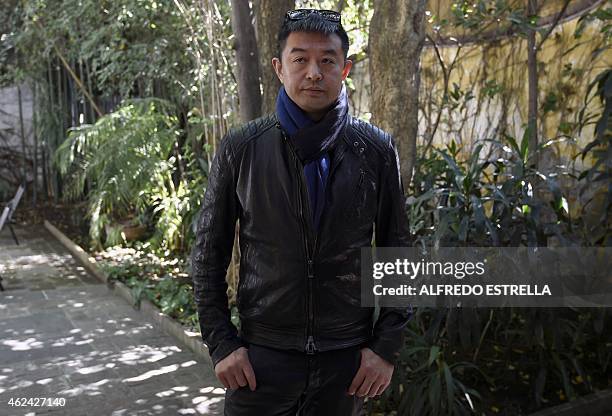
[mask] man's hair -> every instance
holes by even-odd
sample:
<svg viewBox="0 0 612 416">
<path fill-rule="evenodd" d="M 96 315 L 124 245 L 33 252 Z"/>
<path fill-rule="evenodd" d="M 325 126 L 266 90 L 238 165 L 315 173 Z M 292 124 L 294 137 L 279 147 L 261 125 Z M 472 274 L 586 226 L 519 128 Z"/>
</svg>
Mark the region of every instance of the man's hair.
<svg viewBox="0 0 612 416">
<path fill-rule="evenodd" d="M 340 38 L 344 55 L 344 59 L 348 59 L 349 41 L 348 36 L 341 23 L 337 23 L 326 20 L 320 15 L 315 13 L 311 13 L 305 19 L 295 20 L 285 19 L 278 34 L 278 56 L 280 60 L 282 57 L 282 52 L 286 44 L 286 41 L 291 32 L 308 32 L 321 33 L 327 35 L 336 34 Z"/>
</svg>

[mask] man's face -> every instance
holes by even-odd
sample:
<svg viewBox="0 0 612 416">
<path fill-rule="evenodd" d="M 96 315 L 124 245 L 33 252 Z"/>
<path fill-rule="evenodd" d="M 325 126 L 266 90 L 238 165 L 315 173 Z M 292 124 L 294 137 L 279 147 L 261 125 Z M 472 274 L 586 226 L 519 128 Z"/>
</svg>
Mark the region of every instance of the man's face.
<svg viewBox="0 0 612 416">
<path fill-rule="evenodd" d="M 347 77 L 353 62 L 344 59 L 340 37 L 335 34 L 327 35 L 314 32 L 291 32 L 288 37 L 280 59 L 274 58 L 272 63 L 279 79 L 283 83 L 288 96 L 315 121 L 320 120 L 338 96 L 342 87 L 342 81 Z"/>
</svg>

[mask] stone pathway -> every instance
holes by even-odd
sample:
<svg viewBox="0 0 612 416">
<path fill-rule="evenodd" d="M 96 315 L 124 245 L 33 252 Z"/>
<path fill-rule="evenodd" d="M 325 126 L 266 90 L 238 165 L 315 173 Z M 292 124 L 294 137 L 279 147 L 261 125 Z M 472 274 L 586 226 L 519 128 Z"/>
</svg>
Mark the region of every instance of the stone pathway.
<svg viewBox="0 0 612 416">
<path fill-rule="evenodd" d="M 69 252 L 41 225 L 29 227 L 15 227 L 21 245 L 16 246 L 7 228 L 0 233 L 0 273 L 5 291 L 0 291 L 0 415 L 88 415 L 222 415 L 224 390 L 214 376 L 210 364 L 197 361 L 192 353 L 156 327 L 124 300 L 116 296 L 72 258 Z M 9 399 L 33 399 L 28 406 L 10 406 Z M 50 398 L 56 405 L 48 406 Z M 47 398 L 43 407 L 41 398 Z"/>
</svg>

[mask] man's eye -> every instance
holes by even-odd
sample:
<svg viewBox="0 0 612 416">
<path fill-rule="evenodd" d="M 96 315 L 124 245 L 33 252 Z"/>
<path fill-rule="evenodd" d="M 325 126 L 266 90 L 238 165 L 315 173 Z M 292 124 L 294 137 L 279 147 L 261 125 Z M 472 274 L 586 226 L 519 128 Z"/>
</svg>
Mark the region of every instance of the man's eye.
<svg viewBox="0 0 612 416">
<path fill-rule="evenodd" d="M 298 58 L 297 58 L 293 61 L 296 62 L 300 63 L 305 61 L 304 58 L 300 57 Z"/>
<path fill-rule="evenodd" d="M 331 59 L 329 59 L 325 58 L 324 60 L 323 58 L 323 63 L 332 63 L 333 65 L 334 61 Z"/>
</svg>

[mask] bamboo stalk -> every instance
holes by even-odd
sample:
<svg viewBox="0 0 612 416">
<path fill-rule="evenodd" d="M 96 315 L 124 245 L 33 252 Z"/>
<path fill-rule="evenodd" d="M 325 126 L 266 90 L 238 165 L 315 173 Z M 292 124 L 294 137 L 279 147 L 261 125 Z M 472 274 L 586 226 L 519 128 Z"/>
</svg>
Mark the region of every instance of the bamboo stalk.
<svg viewBox="0 0 612 416">
<path fill-rule="evenodd" d="M 100 118 L 104 114 L 97 105 L 91 94 L 87 90 L 81 81 L 74 72 L 61 52 L 58 47 L 54 43 L 53 49 L 65 68 L 77 84 L 84 94 L 88 99 L 90 103 Z M 44 30 L 43 25 L 38 21 L 35 22 L 41 30 Z"/>
<path fill-rule="evenodd" d="M 33 102 L 32 107 L 33 111 L 32 116 L 32 126 L 34 145 L 33 174 L 32 204 L 32 205 L 37 207 L 37 199 L 38 177 L 38 145 L 37 122 L 37 83 L 33 81 L 32 86 L 32 90 Z"/>
<path fill-rule="evenodd" d="M 47 130 L 45 133 L 44 143 L 42 147 L 43 176 L 43 187 L 45 194 L 45 200 L 48 201 L 50 193 L 49 185 L 50 187 L 49 174 L 48 161 L 47 157 L 49 142 L 49 135 Z M 52 83 L 51 78 L 51 63 L 47 60 L 46 86 L 45 90 L 48 103 L 48 107 L 52 115 L 53 113 L 53 104 L 51 88 Z"/>
<path fill-rule="evenodd" d="M 78 99 L 77 104 L 77 113 L 78 121 L 79 125 L 83 124 L 87 122 L 86 118 L 85 99 L 84 95 L 81 90 L 81 95 Z M 78 67 L 80 79 L 84 82 L 83 65 L 82 60 L 83 59 L 79 58 L 78 63 Z M 81 114 L 83 115 L 82 120 L 81 119 Z"/>
<path fill-rule="evenodd" d="M 20 131 L 22 150 L 22 165 L 21 169 L 22 173 L 22 182 L 25 186 L 26 180 L 26 165 L 27 161 L 26 156 L 25 132 L 23 116 L 23 103 L 21 89 L 21 85 L 17 85 L 18 99 L 18 107 L 20 127 Z"/>
<path fill-rule="evenodd" d="M 55 130 L 53 146 L 49 156 L 52 158 L 59 144 L 60 138 L 60 134 L 63 135 L 64 123 L 64 104 L 62 76 L 61 67 L 58 66 L 55 71 L 57 75 L 56 91 L 58 108 L 57 110 L 58 118 L 58 125 Z M 57 172 L 54 168 L 52 159 L 51 159 L 50 168 L 52 180 L 53 199 L 55 204 L 58 204 L 59 190 L 59 182 Z"/>
<path fill-rule="evenodd" d="M 89 91 L 94 95 L 94 91 L 92 86 L 91 77 L 91 72 L 87 61 L 86 59 L 84 63 L 86 74 L 86 80 Z M 92 107 L 90 100 L 89 103 L 89 107 L 88 105 L 89 114 L 90 118 L 89 121 L 91 124 L 95 123 L 96 119 L 94 112 L 93 105 Z"/>
<path fill-rule="evenodd" d="M 214 33 L 213 28 L 214 20 L 212 15 L 212 11 L 210 7 L 210 1 L 208 0 L 206 2 L 202 1 L 203 7 L 206 12 L 207 24 L 207 33 L 209 50 L 210 60 L 211 105 L 213 118 L 212 145 L 213 155 L 216 154 L 217 126 L 217 113 L 218 115 L 217 107 L 216 92 L 217 86 L 216 69 L 216 62 L 214 54 Z"/>
<path fill-rule="evenodd" d="M 191 20 L 191 16 L 187 11 L 183 3 L 179 0 L 174 0 L 175 4 L 183 16 L 191 32 L 191 41 L 193 48 L 192 48 L 198 70 L 197 75 L 200 112 L 202 119 L 204 119 L 206 115 L 206 110 L 204 94 L 204 84 L 201 70 L 204 65 L 200 46 L 197 40 L 197 33 Z M 202 156 L 201 147 L 198 142 L 197 138 L 193 138 L 193 148 L 198 158 Z M 204 123 L 204 141 L 207 145 L 209 142 L 208 126 Z M 210 152 L 207 152 L 207 162 L 210 167 L 211 159 Z"/>
<path fill-rule="evenodd" d="M 61 53 L 58 48 L 54 45 L 54 49 L 56 53 L 62 62 L 65 68 L 69 73 L 90 102 L 90 103 L 95 110 L 98 116 L 101 117 L 103 116 L 103 113 L 95 102 L 93 98 L 73 71 L 68 64 L 66 60 Z"/>
</svg>

